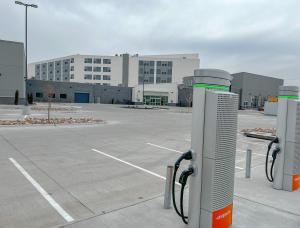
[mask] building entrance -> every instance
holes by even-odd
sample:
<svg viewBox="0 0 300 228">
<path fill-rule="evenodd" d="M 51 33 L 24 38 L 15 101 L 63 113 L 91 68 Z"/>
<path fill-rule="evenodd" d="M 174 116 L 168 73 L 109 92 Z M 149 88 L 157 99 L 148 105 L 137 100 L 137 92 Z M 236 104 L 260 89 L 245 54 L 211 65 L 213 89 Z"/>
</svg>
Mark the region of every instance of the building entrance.
<svg viewBox="0 0 300 228">
<path fill-rule="evenodd" d="M 168 97 L 166 96 L 150 96 L 146 95 L 144 98 L 144 104 L 148 105 L 159 106 L 163 106 L 168 104 Z"/>
</svg>

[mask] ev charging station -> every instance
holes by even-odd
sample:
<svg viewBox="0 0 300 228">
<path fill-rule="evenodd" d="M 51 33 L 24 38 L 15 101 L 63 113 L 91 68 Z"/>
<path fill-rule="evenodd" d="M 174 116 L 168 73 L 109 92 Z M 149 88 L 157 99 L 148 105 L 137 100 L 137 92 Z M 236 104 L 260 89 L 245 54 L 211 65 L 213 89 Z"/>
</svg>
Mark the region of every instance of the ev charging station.
<svg viewBox="0 0 300 228">
<path fill-rule="evenodd" d="M 229 93 L 232 77 L 228 72 L 214 69 L 200 69 L 194 71 L 193 92 L 192 134 L 191 149 L 180 157 L 175 164 L 174 179 L 181 160 L 185 159 L 191 161 L 189 169 L 182 172 L 179 181 L 182 185 L 180 211 L 177 209 L 173 190 L 173 201 L 175 210 L 182 218 L 189 228 L 230 228 L 232 221 L 235 162 L 237 129 L 238 95 L 230 92 Z M 185 184 L 188 177 L 190 178 L 189 187 L 189 197 L 188 216 L 184 215 L 182 203 L 182 198 Z"/>
<path fill-rule="evenodd" d="M 269 181 L 273 182 L 273 188 L 280 190 L 294 191 L 300 188 L 300 100 L 298 100 L 299 89 L 295 86 L 281 86 L 279 89 L 279 94 L 277 122 L 277 137 L 274 141 L 270 143 L 268 152 L 268 154 L 274 142 L 278 145 L 272 154 L 273 159 L 269 176 L 268 174 L 268 155 L 266 159 L 266 173 Z M 273 174 L 273 167 L 274 169 L 274 177 Z"/>
</svg>

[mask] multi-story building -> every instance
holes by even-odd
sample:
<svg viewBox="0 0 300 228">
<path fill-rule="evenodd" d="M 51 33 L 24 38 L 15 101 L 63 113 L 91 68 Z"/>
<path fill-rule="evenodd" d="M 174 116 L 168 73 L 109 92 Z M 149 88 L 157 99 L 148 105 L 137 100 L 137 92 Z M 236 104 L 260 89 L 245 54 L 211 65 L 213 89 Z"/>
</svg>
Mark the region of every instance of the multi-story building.
<svg viewBox="0 0 300 228">
<path fill-rule="evenodd" d="M 10 41 L 0 40 L 0 104 L 14 104 L 16 94 L 18 94 L 18 98 L 19 104 L 24 103 L 25 99 L 25 92 L 24 69 L 24 47 L 23 43 Z"/>
<path fill-rule="evenodd" d="M 178 85 L 181 84 L 184 77 L 193 75 L 195 69 L 198 69 L 200 62 L 198 54 L 153 55 L 144 56 L 123 54 L 113 56 L 79 55 L 75 55 L 32 63 L 28 66 L 29 77 L 39 80 L 87 83 L 95 83 L 103 85 L 133 87 L 132 101 L 136 103 L 142 103 L 143 97 L 146 104 L 155 105 L 176 105 L 178 102 Z"/>
</svg>

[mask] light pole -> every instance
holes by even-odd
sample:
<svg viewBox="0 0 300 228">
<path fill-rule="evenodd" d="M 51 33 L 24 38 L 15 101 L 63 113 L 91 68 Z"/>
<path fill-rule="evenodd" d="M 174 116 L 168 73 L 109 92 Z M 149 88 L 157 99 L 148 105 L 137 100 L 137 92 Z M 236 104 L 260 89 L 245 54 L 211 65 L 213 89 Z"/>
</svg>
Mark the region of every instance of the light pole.
<svg viewBox="0 0 300 228">
<path fill-rule="evenodd" d="M 142 100 L 144 106 L 144 91 L 145 77 L 145 62 L 143 62 L 143 99 Z"/>
<path fill-rule="evenodd" d="M 25 106 L 29 105 L 28 104 L 27 95 L 26 87 L 28 75 L 27 64 L 28 64 L 27 61 L 27 8 L 30 7 L 34 8 L 38 8 L 38 6 L 34 4 L 29 4 L 18 1 L 15 1 L 15 4 L 25 6 L 25 77 L 24 75 L 25 83 Z"/>
</svg>

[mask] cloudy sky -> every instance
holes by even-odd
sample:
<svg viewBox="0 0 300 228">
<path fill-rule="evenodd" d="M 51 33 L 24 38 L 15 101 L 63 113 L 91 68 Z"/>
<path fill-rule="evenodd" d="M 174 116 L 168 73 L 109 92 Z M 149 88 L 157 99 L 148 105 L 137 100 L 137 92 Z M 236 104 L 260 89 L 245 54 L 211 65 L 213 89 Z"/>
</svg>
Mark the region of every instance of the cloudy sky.
<svg viewBox="0 0 300 228">
<path fill-rule="evenodd" d="M 300 0 L 295 0 L 31 0 L 31 2 L 39 5 L 38 9 L 29 9 L 29 62 L 73 54 L 114 54 L 127 52 L 133 54 L 199 53 L 202 68 L 218 68 L 226 70 L 232 73 L 243 71 L 284 78 L 289 85 L 300 85 Z M 13 0 L 0 0 L 0 39 L 24 41 L 24 10 L 21 6 L 15 5 Z"/>
</svg>

